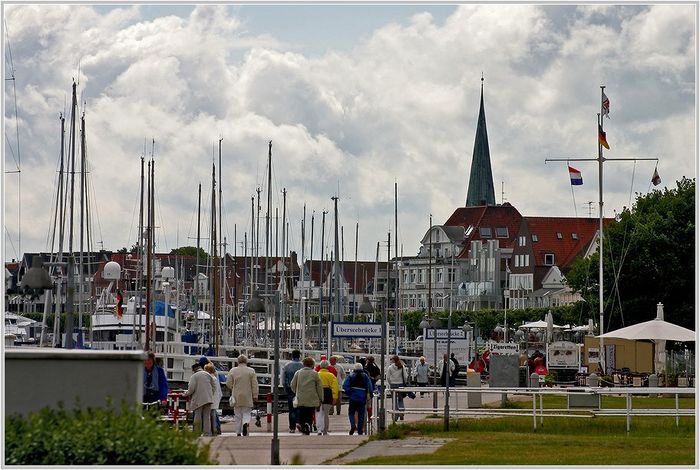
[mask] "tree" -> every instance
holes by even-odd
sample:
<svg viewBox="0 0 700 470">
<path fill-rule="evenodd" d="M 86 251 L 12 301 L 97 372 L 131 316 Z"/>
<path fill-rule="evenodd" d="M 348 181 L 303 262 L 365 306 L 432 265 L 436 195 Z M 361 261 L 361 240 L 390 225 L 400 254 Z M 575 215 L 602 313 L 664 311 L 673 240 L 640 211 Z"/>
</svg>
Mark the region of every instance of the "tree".
<svg viewBox="0 0 700 470">
<path fill-rule="evenodd" d="M 197 252 L 199 249 L 199 256 L 201 261 L 205 261 L 209 258 L 208 254 L 200 247 L 198 250 L 196 247 L 190 246 L 183 247 L 177 248 L 171 250 L 171 254 L 183 256 L 188 256 L 197 257 Z"/>
<path fill-rule="evenodd" d="M 638 194 L 633 208 L 625 208 L 604 231 L 604 282 L 605 332 L 655 318 L 657 302 L 663 303 L 666 320 L 694 330 L 695 262 L 695 179 L 684 178 L 676 182 L 676 188 L 653 191 L 645 195 Z M 590 307 L 591 313 L 598 312 L 598 253 L 587 259 L 578 259 L 566 275 L 567 282 L 574 289 L 580 292 Z"/>
</svg>

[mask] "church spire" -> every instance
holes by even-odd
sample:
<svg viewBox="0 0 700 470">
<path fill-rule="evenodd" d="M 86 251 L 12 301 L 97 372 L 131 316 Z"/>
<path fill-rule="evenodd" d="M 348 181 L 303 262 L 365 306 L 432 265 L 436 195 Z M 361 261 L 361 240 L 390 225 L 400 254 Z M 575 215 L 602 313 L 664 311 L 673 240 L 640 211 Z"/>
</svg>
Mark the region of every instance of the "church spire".
<svg viewBox="0 0 700 470">
<path fill-rule="evenodd" d="M 483 87 L 484 78 L 482 72 L 481 83 L 481 93 L 480 106 L 470 174 L 466 203 L 466 207 L 488 205 L 495 205 L 495 195 L 491 165 L 485 114 L 484 110 Z"/>
</svg>

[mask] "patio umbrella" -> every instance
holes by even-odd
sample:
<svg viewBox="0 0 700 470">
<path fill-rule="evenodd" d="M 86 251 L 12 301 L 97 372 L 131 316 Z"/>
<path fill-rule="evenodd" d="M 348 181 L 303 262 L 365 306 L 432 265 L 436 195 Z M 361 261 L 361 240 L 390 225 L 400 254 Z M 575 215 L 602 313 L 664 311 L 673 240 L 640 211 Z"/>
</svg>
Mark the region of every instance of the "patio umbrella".
<svg viewBox="0 0 700 470">
<path fill-rule="evenodd" d="M 652 340 L 655 344 L 655 370 L 658 371 L 665 369 L 665 341 L 669 340 L 685 342 L 695 341 L 696 337 L 695 332 L 664 320 L 663 303 L 657 303 L 657 317 L 649 321 L 633 325 L 609 332 L 599 336 L 603 338 L 618 338 L 632 340 Z"/>
</svg>

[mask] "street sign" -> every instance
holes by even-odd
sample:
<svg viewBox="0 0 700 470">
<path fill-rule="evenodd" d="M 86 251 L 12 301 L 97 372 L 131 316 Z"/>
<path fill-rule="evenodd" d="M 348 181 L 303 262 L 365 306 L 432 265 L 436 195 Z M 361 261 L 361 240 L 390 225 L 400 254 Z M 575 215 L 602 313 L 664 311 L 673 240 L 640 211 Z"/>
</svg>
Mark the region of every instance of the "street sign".
<svg viewBox="0 0 700 470">
<path fill-rule="evenodd" d="M 352 337 L 375 338 L 381 338 L 382 332 L 381 323 L 367 323 L 333 322 L 331 331 L 333 337 Z"/>
<path fill-rule="evenodd" d="M 441 362 L 443 354 L 447 353 L 447 347 L 448 329 L 424 329 L 423 354 L 428 364 L 435 364 L 435 343 L 437 343 L 437 360 Z M 450 353 L 454 353 L 457 360 L 462 364 L 468 364 L 471 357 L 470 351 L 471 337 L 471 333 L 467 334 L 464 330 L 458 329 L 452 329 L 450 335 Z M 434 331 L 437 331 L 437 342 L 435 339 Z"/>
</svg>

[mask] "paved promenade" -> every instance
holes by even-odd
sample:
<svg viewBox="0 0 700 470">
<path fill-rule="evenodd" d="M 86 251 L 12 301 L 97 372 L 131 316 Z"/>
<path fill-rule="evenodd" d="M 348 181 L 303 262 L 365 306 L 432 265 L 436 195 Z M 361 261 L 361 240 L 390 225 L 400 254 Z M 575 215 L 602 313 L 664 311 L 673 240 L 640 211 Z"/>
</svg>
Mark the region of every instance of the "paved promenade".
<svg viewBox="0 0 700 470">
<path fill-rule="evenodd" d="M 288 416 L 286 412 L 279 415 L 280 464 L 285 465 L 319 465 L 325 462 L 333 464 L 343 464 L 377 455 L 393 455 L 427 453 L 433 452 L 446 442 L 446 439 L 424 438 L 414 438 L 398 441 L 374 441 L 367 444 L 368 436 L 348 435 L 350 426 L 347 414 L 347 404 L 344 404 L 340 415 L 330 415 L 330 433 L 324 437 L 313 434 L 308 436 L 297 433 L 289 434 L 288 429 Z M 222 434 L 212 438 L 201 438 L 203 442 L 210 442 L 210 456 L 221 465 L 270 465 L 272 432 L 267 432 L 264 417 L 260 428 L 251 424 L 249 437 L 235 436 L 232 423 L 222 423 Z M 405 398 L 406 408 L 431 408 L 433 402 L 432 395 L 427 394 L 413 400 Z M 431 419 L 441 422 L 442 418 L 430 417 L 432 413 L 423 414 L 405 414 L 404 423 Z M 500 401 L 502 395 L 482 393 L 482 402 L 489 403 Z M 465 397 L 461 396 L 459 404 L 455 402 L 458 398 L 452 396 L 451 407 L 458 405 L 463 410 Z M 444 404 L 441 398 L 438 405 L 441 411 Z M 386 404 L 387 409 L 391 409 L 391 402 L 387 399 Z M 392 421 L 387 414 L 387 425 Z"/>
</svg>

